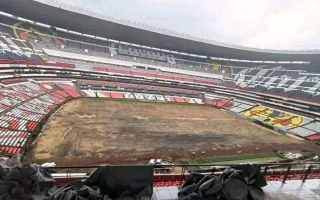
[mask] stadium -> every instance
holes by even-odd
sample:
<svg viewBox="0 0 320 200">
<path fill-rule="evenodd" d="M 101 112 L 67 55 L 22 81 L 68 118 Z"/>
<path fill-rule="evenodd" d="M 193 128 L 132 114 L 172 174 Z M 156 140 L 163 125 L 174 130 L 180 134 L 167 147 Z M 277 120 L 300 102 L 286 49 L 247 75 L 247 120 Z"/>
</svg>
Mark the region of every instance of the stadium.
<svg viewBox="0 0 320 200">
<path fill-rule="evenodd" d="M 58 186 L 88 177 L 92 171 L 100 166 L 115 167 L 128 167 L 124 174 L 130 173 L 131 167 L 151 168 L 153 189 L 152 199 L 184 199 L 176 196 L 180 188 L 194 170 L 202 174 L 221 173 L 225 168 L 254 164 L 267 181 L 266 191 L 271 199 L 316 199 L 320 196 L 318 184 L 320 176 L 320 51 L 288 51 L 257 49 L 219 43 L 115 19 L 111 19 L 85 10 L 54 2 L 42 0 L 1 0 L 0 5 L 0 154 L 3 160 L 19 157 L 26 163 L 55 163 L 53 178 Z M 136 169 L 138 174 L 143 172 Z"/>
</svg>

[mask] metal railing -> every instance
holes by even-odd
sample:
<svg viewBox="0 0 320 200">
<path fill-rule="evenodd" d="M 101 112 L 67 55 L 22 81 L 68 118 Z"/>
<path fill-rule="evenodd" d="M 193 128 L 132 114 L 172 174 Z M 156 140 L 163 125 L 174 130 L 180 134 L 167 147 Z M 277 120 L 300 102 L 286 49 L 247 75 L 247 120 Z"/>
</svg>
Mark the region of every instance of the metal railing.
<svg viewBox="0 0 320 200">
<path fill-rule="evenodd" d="M 180 186 L 191 173 L 196 172 L 206 174 L 218 174 L 223 172 L 226 168 L 238 166 L 240 165 L 236 164 L 232 165 L 216 164 L 177 164 L 175 165 L 154 165 L 154 184 L 156 187 L 165 186 Z M 320 162 L 304 162 L 298 163 L 277 163 L 255 164 L 255 165 L 260 167 L 261 172 L 265 177 L 267 181 L 279 181 L 283 183 L 289 180 L 300 180 L 304 182 L 308 179 L 320 179 Z M 61 166 L 49 168 L 54 171 L 53 176 L 57 181 L 57 185 L 63 184 L 82 179 L 89 177 L 92 172 L 96 170 L 99 166 Z M 106 165 L 109 166 L 126 166 L 124 165 Z M 138 166 L 144 166 L 142 165 L 135 165 Z M 246 163 L 241 165 L 247 165 Z"/>
</svg>

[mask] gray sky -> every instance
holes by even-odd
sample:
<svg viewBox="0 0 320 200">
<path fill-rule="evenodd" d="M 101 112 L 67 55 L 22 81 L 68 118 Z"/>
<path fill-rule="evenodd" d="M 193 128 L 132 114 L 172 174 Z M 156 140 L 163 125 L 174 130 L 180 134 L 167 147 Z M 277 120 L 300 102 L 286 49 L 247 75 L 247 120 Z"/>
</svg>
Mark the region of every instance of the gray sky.
<svg viewBox="0 0 320 200">
<path fill-rule="evenodd" d="M 139 22 L 149 25 L 195 36 L 196 37 L 205 38 L 229 44 L 234 44 L 251 47 L 273 49 L 320 49 L 320 0 L 71 0 L 67 1 L 59 0 L 59 1 L 87 9 L 108 16 L 121 19 Z"/>
</svg>

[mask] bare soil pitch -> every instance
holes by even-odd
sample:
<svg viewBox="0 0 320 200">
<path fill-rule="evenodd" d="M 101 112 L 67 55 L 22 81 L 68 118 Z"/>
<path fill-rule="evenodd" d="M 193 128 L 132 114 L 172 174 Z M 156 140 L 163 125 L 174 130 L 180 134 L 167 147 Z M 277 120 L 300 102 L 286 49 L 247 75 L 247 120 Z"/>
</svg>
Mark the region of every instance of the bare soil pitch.
<svg viewBox="0 0 320 200">
<path fill-rule="evenodd" d="M 52 115 L 44 128 L 40 137 L 30 154 L 34 162 L 42 162 L 53 161 L 61 165 L 93 164 L 104 163 L 144 163 L 151 158 L 160 158 L 175 161 L 213 157 L 217 155 L 229 155 L 249 153 L 263 153 L 275 150 L 282 150 L 311 149 L 310 144 L 277 134 L 270 130 L 256 125 L 229 112 L 202 105 L 192 105 L 149 103 L 130 101 L 115 101 L 103 99 L 91 99 L 85 98 L 71 101 L 62 106 L 56 113 Z"/>
</svg>

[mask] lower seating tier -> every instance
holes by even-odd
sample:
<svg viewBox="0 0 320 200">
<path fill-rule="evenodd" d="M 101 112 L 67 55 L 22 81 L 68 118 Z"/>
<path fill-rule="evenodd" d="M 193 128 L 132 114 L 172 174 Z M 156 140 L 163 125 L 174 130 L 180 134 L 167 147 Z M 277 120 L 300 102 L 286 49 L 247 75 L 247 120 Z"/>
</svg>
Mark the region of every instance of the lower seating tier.
<svg viewBox="0 0 320 200">
<path fill-rule="evenodd" d="M 41 126 L 43 120 L 47 118 L 57 107 L 69 99 L 80 96 L 79 91 L 78 93 L 75 86 L 73 83 L 59 84 L 53 82 L 45 84 L 30 82 L 26 83 L 24 82 L 20 85 L 8 86 L 8 88 L 1 88 L 0 91 L 1 96 L 0 99 L 0 155 L 13 155 L 21 153 L 24 153 L 29 139 L 37 135 Z M 33 94 L 28 94 L 29 92 Z"/>
</svg>

